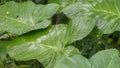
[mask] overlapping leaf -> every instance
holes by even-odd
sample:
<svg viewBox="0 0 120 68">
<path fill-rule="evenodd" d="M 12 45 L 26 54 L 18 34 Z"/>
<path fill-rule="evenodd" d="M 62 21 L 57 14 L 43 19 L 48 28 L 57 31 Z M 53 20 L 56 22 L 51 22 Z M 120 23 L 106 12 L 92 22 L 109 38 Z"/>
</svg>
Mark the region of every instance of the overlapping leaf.
<svg viewBox="0 0 120 68">
<path fill-rule="evenodd" d="M 92 68 L 120 68 L 120 61 L 119 52 L 115 49 L 110 49 L 112 50 L 107 50 L 99 52 L 92 57 L 89 59 L 91 60 L 89 60 L 92 65 Z"/>
<path fill-rule="evenodd" d="M 88 4 L 84 4 L 84 2 L 82 5 L 82 2 L 78 2 L 74 4 L 72 4 L 69 6 L 63 9 L 62 12 L 68 17 L 74 21 L 74 22 L 71 23 L 69 27 L 71 30 L 69 31 L 72 36 L 70 36 L 74 38 L 70 38 L 72 42 L 75 40 L 82 39 L 82 37 L 85 37 L 87 33 L 88 34 L 91 32 L 95 25 L 95 20 L 90 17 L 88 11 L 89 13 L 89 8 L 88 10 L 89 6 Z M 89 29 L 84 29 L 86 28 L 91 28 Z M 74 26 L 79 26 L 79 28 L 77 27 Z M 72 23 L 72 27 L 71 25 Z M 82 32 L 84 33 L 81 33 Z"/>
<path fill-rule="evenodd" d="M 63 24 L 56 25 L 51 27 L 48 29 L 41 31 L 36 32 L 31 34 L 32 33 L 25 35 L 21 36 L 17 38 L 12 41 L 8 41 L 3 45 L 7 45 L 8 52 L 11 57 L 16 59 L 17 60 L 27 60 L 36 59 L 40 59 L 41 62 L 45 62 L 47 60 L 48 63 L 50 59 L 54 58 L 54 55 L 56 55 L 56 51 L 59 55 L 62 51 L 64 53 L 63 51 L 65 47 L 65 45 L 66 45 L 75 41 L 79 40 L 83 38 L 87 35 L 88 35 L 91 30 L 93 29 L 94 25 L 87 24 L 90 22 L 83 23 L 82 21 L 79 21 L 83 18 L 76 18 L 70 22 L 69 25 Z M 78 63 L 80 63 L 79 61 Z M 87 26 L 84 26 L 85 25 Z"/>
<path fill-rule="evenodd" d="M 90 14 L 91 13 L 93 18 L 96 18 L 97 22 L 98 30 L 99 28 L 101 32 L 105 34 L 107 34 L 111 33 L 115 31 L 120 31 L 120 4 L 119 6 L 120 1 L 118 0 L 99 0 L 101 1 L 98 0 L 94 2 L 96 2 L 96 5 L 92 6 L 91 10 Z"/>
<path fill-rule="evenodd" d="M 32 2 L 28 1 L 28 2 L 21 3 L 9 2 L 5 4 L 0 6 L 0 33 L 7 32 L 14 34 L 20 35 L 27 32 L 38 29 L 45 28 L 48 26 L 49 26 L 50 22 L 49 20 L 46 20 L 51 17 L 55 14 L 59 7 L 57 4 L 53 4 L 41 5 L 36 5 Z"/>
</svg>

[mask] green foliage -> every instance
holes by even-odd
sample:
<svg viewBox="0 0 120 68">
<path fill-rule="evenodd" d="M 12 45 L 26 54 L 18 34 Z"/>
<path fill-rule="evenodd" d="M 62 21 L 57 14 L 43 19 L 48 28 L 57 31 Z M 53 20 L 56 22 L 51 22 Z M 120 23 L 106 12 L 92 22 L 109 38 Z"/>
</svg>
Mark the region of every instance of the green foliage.
<svg viewBox="0 0 120 68">
<path fill-rule="evenodd" d="M 120 59 L 119 55 L 120 47 L 120 31 L 119 14 L 120 9 L 119 2 L 118 0 L 44 0 L 44 4 L 41 0 L 27 1 L 23 2 L 23 0 L 21 0 L 16 2 L 12 1 L 7 2 L 5 1 L 0 2 L 3 5 L 0 5 L 0 68 L 54 68 L 120 68 Z"/>
</svg>

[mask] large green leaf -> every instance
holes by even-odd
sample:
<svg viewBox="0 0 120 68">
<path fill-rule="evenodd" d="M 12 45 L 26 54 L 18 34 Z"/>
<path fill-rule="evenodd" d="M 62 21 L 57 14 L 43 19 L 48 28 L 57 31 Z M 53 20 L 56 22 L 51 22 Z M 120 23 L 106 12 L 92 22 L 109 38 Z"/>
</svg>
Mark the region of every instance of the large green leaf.
<svg viewBox="0 0 120 68">
<path fill-rule="evenodd" d="M 119 22 L 120 10 L 119 5 L 120 1 L 116 0 L 90 0 L 92 1 L 88 0 L 84 2 L 81 2 L 83 1 L 75 3 L 70 5 L 67 7 L 63 9 L 63 12 L 70 18 L 72 18 L 70 19 L 77 17 L 75 16 L 80 16 L 84 17 L 82 16 L 86 17 L 85 16 L 89 18 L 93 18 L 91 19 L 96 20 L 97 23 L 96 24 L 100 32 L 100 33 L 107 34 L 111 33 L 115 31 L 120 31 L 120 22 L 119 24 L 120 20 Z"/>
<path fill-rule="evenodd" d="M 69 34 L 70 34 L 72 35 L 68 37 L 71 37 L 68 39 L 71 39 L 70 42 L 74 42 L 72 41 L 81 39 L 87 35 L 85 34 L 89 34 L 91 32 L 95 25 L 95 20 L 89 17 L 89 14 L 87 13 L 89 10 L 85 8 L 89 8 L 88 5 L 81 2 L 77 2 L 77 3 L 72 4 L 62 10 L 63 13 L 68 17 L 74 21 L 70 24 L 69 24 L 68 28 L 69 30 Z"/>
<path fill-rule="evenodd" d="M 93 5 L 91 8 L 91 12 L 89 13 L 91 13 L 93 18 L 96 18 L 97 22 L 98 29 L 102 32 L 102 33 L 107 34 L 111 33 L 115 31 L 120 31 L 120 4 L 119 6 L 120 1 L 118 0 L 99 0 L 101 1 L 98 0 L 94 2 L 96 2 L 96 5 Z"/>
<path fill-rule="evenodd" d="M 68 34 L 69 32 L 68 36 L 69 34 L 68 38 L 69 36 L 69 43 L 75 42 L 77 40 L 83 39 L 85 37 L 91 32 L 95 25 L 95 21 L 87 17 L 81 16 L 83 17 L 79 17 L 73 18 L 72 22 L 70 22 L 67 29 L 68 29 Z"/>
<path fill-rule="evenodd" d="M 109 50 L 101 51 L 96 54 L 92 57 L 89 59 L 91 60 L 89 60 L 92 65 L 92 68 L 120 68 L 120 61 L 119 52 L 115 49 L 111 49 Z"/>
<path fill-rule="evenodd" d="M 45 28 L 48 26 L 49 26 L 50 22 L 50 21 L 46 19 L 48 19 L 54 15 L 58 9 L 60 7 L 56 4 L 52 4 L 42 5 L 36 5 L 32 2 L 28 1 L 29 2 L 19 3 L 12 2 L 8 2 L 5 4 L 0 6 L 0 33 L 7 32 L 14 34 L 20 35 L 27 32 L 38 29 Z"/>
<path fill-rule="evenodd" d="M 66 31 L 66 25 L 60 25 L 56 26 L 51 27 L 51 29 L 49 30 L 42 30 L 42 32 L 40 31 L 35 32 L 37 31 L 34 32 L 34 33 L 27 35 L 29 34 L 21 36 L 17 38 L 12 41 L 10 41 L 6 43 L 5 44 L 5 45 L 9 45 L 8 47 L 8 51 L 10 52 L 8 52 L 12 58 L 16 58 L 18 60 L 23 60 L 38 59 L 44 59 L 45 57 L 45 60 L 47 56 L 48 58 L 52 56 L 51 55 L 55 53 L 55 51 L 59 51 L 62 47 L 63 43 L 62 43 L 64 39 L 65 35 L 64 35 Z"/>
</svg>

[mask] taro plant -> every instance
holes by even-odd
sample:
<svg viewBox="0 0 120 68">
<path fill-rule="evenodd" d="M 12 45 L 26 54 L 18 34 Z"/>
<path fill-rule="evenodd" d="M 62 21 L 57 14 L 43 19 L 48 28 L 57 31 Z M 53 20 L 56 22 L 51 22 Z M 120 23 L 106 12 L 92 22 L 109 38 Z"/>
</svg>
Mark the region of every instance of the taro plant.
<svg viewBox="0 0 120 68">
<path fill-rule="evenodd" d="M 91 47 L 89 46 L 92 45 L 100 47 L 106 43 L 100 39 L 96 40 L 95 39 L 87 43 L 87 40 L 84 38 L 89 38 L 90 35 L 99 36 L 99 38 L 104 38 L 100 36 L 108 37 L 103 35 L 107 34 L 109 35 L 112 33 L 116 31 L 120 32 L 120 25 L 119 21 L 120 7 L 119 5 L 120 1 L 116 0 L 63 0 L 57 0 L 59 1 L 53 0 L 48 0 L 48 4 L 44 5 L 40 4 L 36 4 L 31 1 L 29 1 L 17 3 L 13 1 L 8 2 L 4 3 L 6 4 L 0 5 L 0 59 L 0 63 L 1 61 L 0 67 L 5 68 L 4 61 L 5 61 L 7 56 L 5 55 L 9 55 L 9 56 L 14 63 L 12 63 L 12 66 L 8 66 L 6 67 L 13 68 L 32 68 L 32 66 L 24 64 L 25 65 L 17 65 L 18 63 L 16 62 L 25 61 L 36 60 L 42 64 L 44 68 L 120 68 L 120 64 L 119 49 L 112 49 L 115 48 L 110 41 L 110 45 L 114 47 L 109 48 L 105 46 L 105 49 L 100 49 L 92 54 L 89 58 L 87 58 L 81 53 L 86 51 L 84 50 L 80 50 L 83 49 L 87 48 L 83 46 Z M 119 38 L 117 38 L 117 42 L 116 46 L 119 45 Z M 66 18 L 67 16 L 67 21 L 62 21 L 62 22 L 59 20 L 65 20 L 62 18 Z M 53 21 L 58 22 L 54 25 L 51 25 Z M 100 45 L 95 44 L 97 40 L 97 42 Z M 92 51 L 96 51 L 94 47 Z M 61 14 L 65 14 L 62 17 Z M 33 68 L 39 68 L 37 66 Z M 118 33 L 118 37 L 120 37 Z M 76 43 L 79 42 L 79 44 Z M 92 42 L 95 41 L 94 43 Z"/>
</svg>

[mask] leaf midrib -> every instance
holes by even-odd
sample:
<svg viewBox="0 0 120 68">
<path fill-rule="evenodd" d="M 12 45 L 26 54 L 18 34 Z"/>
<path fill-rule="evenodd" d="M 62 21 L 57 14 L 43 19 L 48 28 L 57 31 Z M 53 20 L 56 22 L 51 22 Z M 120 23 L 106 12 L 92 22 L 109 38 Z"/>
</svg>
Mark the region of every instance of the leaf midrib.
<svg viewBox="0 0 120 68">
<path fill-rule="evenodd" d="M 120 15 L 114 12 L 113 12 L 106 10 L 93 9 L 92 11 L 103 13 L 109 14 L 109 16 L 115 16 L 119 18 L 120 18 Z"/>
<path fill-rule="evenodd" d="M 1 15 L 0 14 L 1 19 L 3 17 L 9 20 L 13 20 L 14 21 L 19 22 L 24 25 L 29 25 L 27 23 L 20 20 L 9 17 Z"/>
<path fill-rule="evenodd" d="M 41 44 L 37 44 L 41 47 L 42 44 L 42 47 L 51 48 L 49 49 L 54 49 L 56 51 L 60 50 L 60 48 L 53 46 L 50 45 L 46 45 L 42 43 L 39 43 Z"/>
</svg>

